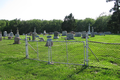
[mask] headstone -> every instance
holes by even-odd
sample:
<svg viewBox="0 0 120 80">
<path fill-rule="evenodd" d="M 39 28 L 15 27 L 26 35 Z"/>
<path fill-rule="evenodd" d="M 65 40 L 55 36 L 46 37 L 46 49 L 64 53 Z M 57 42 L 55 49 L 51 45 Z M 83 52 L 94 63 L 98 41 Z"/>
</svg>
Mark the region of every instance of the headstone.
<svg viewBox="0 0 120 80">
<path fill-rule="evenodd" d="M 13 32 L 10 32 L 10 37 L 13 37 L 14 36 Z"/>
<path fill-rule="evenodd" d="M 82 38 L 86 38 L 86 31 L 83 31 L 82 34 Z"/>
<path fill-rule="evenodd" d="M 74 39 L 74 34 L 70 33 L 68 33 L 67 36 L 67 40 L 71 40 Z"/>
<path fill-rule="evenodd" d="M 89 23 L 88 30 L 88 35 L 90 35 L 91 34 L 90 29 L 90 25 Z"/>
<path fill-rule="evenodd" d="M 40 40 L 38 41 L 45 41 L 44 38 L 39 38 Z"/>
<path fill-rule="evenodd" d="M 75 37 L 81 37 L 81 33 L 80 32 L 76 32 L 75 35 Z"/>
<path fill-rule="evenodd" d="M 2 33 L 0 31 L 0 41 L 2 41 Z"/>
<path fill-rule="evenodd" d="M 98 33 L 96 32 L 93 33 L 96 35 L 98 35 Z"/>
<path fill-rule="evenodd" d="M 62 31 L 62 36 L 66 36 L 67 35 L 67 31 Z"/>
<path fill-rule="evenodd" d="M 37 28 L 34 28 L 34 32 L 32 34 L 32 41 L 35 41 L 35 37 L 37 36 L 36 29 Z"/>
<path fill-rule="evenodd" d="M 46 31 L 45 29 L 43 35 L 46 35 Z"/>
<path fill-rule="evenodd" d="M 17 27 L 17 33 L 19 36 L 19 31 Z"/>
<path fill-rule="evenodd" d="M 95 37 L 94 30 L 92 26 L 92 28 L 91 37 Z"/>
<path fill-rule="evenodd" d="M 19 34 L 15 34 L 15 37 L 19 37 Z"/>
<path fill-rule="evenodd" d="M 54 39 L 58 39 L 59 38 L 58 35 L 59 34 L 56 30 L 54 33 Z"/>
<path fill-rule="evenodd" d="M 103 33 L 105 34 L 111 34 L 111 32 L 109 31 L 105 32 Z"/>
<path fill-rule="evenodd" d="M 14 35 L 12 31 L 11 31 L 9 35 L 8 34 L 8 39 L 12 39 L 12 38 Z"/>
<path fill-rule="evenodd" d="M 14 43 L 12 44 L 20 44 L 20 38 L 19 37 L 15 37 L 14 39 Z"/>
<path fill-rule="evenodd" d="M 76 32 L 72 31 L 69 33 L 76 34 L 74 33 Z"/>
<path fill-rule="evenodd" d="M 12 36 L 11 38 L 9 33 L 8 35 L 8 39 L 12 39 Z"/>
<path fill-rule="evenodd" d="M 104 35 L 104 36 L 106 35 L 102 32 L 99 32 L 99 35 Z"/>
<path fill-rule="evenodd" d="M 51 37 L 53 36 L 47 36 L 48 40 L 47 38 L 47 42 L 45 46 L 53 46 L 53 43 Z"/>
<path fill-rule="evenodd" d="M 7 31 L 4 31 L 4 32 L 3 36 L 6 37 L 7 35 Z"/>
<path fill-rule="evenodd" d="M 15 34 L 14 43 L 12 44 L 20 44 L 20 42 L 19 31 L 17 27 L 17 33 Z"/>
<path fill-rule="evenodd" d="M 36 41 L 35 40 L 36 33 L 34 31 L 32 34 L 32 41 Z"/>
</svg>

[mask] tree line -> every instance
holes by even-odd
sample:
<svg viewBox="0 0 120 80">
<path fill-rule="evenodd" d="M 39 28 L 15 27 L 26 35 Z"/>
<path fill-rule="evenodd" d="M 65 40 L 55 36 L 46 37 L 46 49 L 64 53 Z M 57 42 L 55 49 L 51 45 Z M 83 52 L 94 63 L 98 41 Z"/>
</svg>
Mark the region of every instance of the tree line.
<svg viewBox="0 0 120 80">
<path fill-rule="evenodd" d="M 38 20 L 40 19 L 26 20 L 27 21 L 23 20 L 21 21 L 20 19 L 8 20 L 0 20 L 0 31 L 7 31 L 9 33 L 12 29 L 12 31 L 14 34 L 18 32 L 16 32 L 18 27 L 19 30 L 20 35 L 21 34 L 26 33 L 24 34 L 31 32 L 35 31 L 34 30 L 34 28 L 36 28 L 36 32 L 39 33 L 43 33 L 44 30 L 46 30 L 46 32 L 52 32 L 57 31 L 62 32 L 63 30 L 67 30 L 68 32 L 71 31 L 81 32 L 82 31 L 88 31 L 88 26 L 90 22 L 90 26 L 93 27 L 95 32 L 104 32 L 109 30 L 109 31 L 111 30 L 107 27 L 109 26 L 108 23 L 111 18 L 111 15 L 107 16 L 101 16 L 99 17 L 95 20 L 91 18 L 87 18 L 83 20 L 74 19 L 74 23 L 72 26 L 71 22 L 68 22 L 69 25 L 66 25 L 65 20 L 64 21 L 60 20 L 54 20 L 56 19 L 50 20 Z M 71 29 L 68 28 L 71 27 L 74 26 L 76 26 Z M 65 27 L 63 26 L 64 24 L 67 28 L 63 28 Z"/>
</svg>

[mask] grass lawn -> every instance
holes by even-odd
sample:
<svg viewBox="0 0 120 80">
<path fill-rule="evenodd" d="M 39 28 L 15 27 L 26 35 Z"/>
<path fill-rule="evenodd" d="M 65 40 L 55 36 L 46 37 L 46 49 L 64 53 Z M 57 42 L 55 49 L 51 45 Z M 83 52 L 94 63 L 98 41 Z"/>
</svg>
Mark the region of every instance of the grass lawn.
<svg viewBox="0 0 120 80">
<path fill-rule="evenodd" d="M 95 43 L 89 42 L 89 46 L 93 53 L 89 50 L 89 66 L 76 65 L 60 64 L 55 63 L 52 65 L 47 64 L 47 62 L 38 61 L 36 60 L 26 59 L 25 56 L 25 42 L 24 40 L 20 40 L 21 44 L 13 44 L 14 42 L 14 40 L 8 40 L 6 36 L 6 39 L 4 39 L 1 41 L 0 42 L 0 80 L 120 80 L 120 45 L 116 45 L 106 44 Z M 84 58 L 84 52 L 83 43 L 80 43 L 80 44 L 76 42 L 72 43 L 69 42 L 67 47 L 68 49 L 68 59 L 69 63 L 79 63 L 83 64 Z M 29 48 L 29 57 L 32 58 L 43 60 L 48 60 L 48 47 L 45 47 L 45 43 L 47 42 L 38 42 L 38 45 L 37 44 L 37 42 L 29 42 L 30 46 L 31 45 L 37 50 L 37 45 L 38 47 L 38 51 L 39 53 L 37 56 L 37 54 L 29 45 L 28 50 Z M 56 62 L 66 62 L 66 48 L 65 43 L 58 42 L 54 42 L 52 47 L 52 60 Z M 107 35 L 103 36 L 97 35 L 94 37 L 89 37 L 88 41 L 93 41 L 109 43 L 120 43 L 120 35 Z M 75 40 L 68 40 L 71 41 L 85 41 L 85 39 L 83 39 L 80 37 L 75 37 Z M 52 40 L 55 41 L 65 41 L 64 36 L 60 36 L 60 38 L 58 39 L 54 39 Z M 47 40 L 46 36 L 40 35 L 40 37 L 42 37 L 46 40 Z M 99 63 L 93 54 L 94 53 L 99 60 Z M 26 37 L 22 35 L 21 34 L 21 39 L 23 39 Z M 53 38 L 53 34 L 52 37 Z"/>
</svg>

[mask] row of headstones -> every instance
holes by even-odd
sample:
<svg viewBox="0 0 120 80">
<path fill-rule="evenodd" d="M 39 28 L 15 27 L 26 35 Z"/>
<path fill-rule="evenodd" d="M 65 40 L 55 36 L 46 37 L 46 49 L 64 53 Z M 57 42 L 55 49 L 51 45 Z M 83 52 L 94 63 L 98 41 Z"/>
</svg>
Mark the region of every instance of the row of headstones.
<svg viewBox="0 0 120 80">
<path fill-rule="evenodd" d="M 62 34 L 62 36 L 67 36 L 66 40 L 67 38 L 67 40 L 74 39 L 74 34 L 70 33 L 67 33 L 67 31 L 63 31 Z M 83 33 L 77 32 L 75 33 L 75 37 L 81 37 L 82 34 L 82 38 L 86 38 L 86 36 L 87 32 L 85 31 L 81 32 Z M 55 31 L 54 34 L 54 39 L 58 39 L 59 37 L 59 32 Z M 32 34 L 32 41 L 35 41 L 35 39 L 37 35 L 36 31 L 35 33 L 34 31 Z M 92 31 L 91 36 L 92 37 L 96 36 L 95 35 Z M 44 41 L 44 39 L 39 37 L 40 41 Z M 30 40 L 31 40 L 31 39 L 30 38 Z"/>
<path fill-rule="evenodd" d="M 74 34 L 70 33 L 67 33 L 67 31 L 62 31 L 62 36 L 67 36 L 67 40 L 72 39 L 74 39 Z M 84 30 L 81 34 L 81 32 L 77 32 L 75 33 L 75 37 L 79 37 L 86 38 L 86 36 L 87 32 L 85 31 Z M 91 32 L 91 37 L 95 37 L 95 36 L 94 32 Z"/>
<path fill-rule="evenodd" d="M 11 31 L 8 35 L 6 30 L 5 32 L 4 30 L 3 34 L 4 40 L 6 36 L 7 37 L 9 38 L 7 39 L 12 39 L 14 36 L 13 32 Z M 17 34 L 15 34 L 14 43 L 12 44 L 20 44 L 20 39 L 18 30 L 17 29 Z M 2 39 L 2 32 L 0 32 L 0 42 Z"/>
</svg>

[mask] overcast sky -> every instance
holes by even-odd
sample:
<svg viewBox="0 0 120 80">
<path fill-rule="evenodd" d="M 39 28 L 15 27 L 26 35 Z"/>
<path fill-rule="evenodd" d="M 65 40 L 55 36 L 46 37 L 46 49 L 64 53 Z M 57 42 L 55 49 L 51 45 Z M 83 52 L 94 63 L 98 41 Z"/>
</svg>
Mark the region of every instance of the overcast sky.
<svg viewBox="0 0 120 80">
<path fill-rule="evenodd" d="M 109 11 L 114 5 L 114 2 L 111 2 L 107 3 L 106 0 L 0 0 L 0 19 L 4 19 L 9 20 L 15 19 L 15 18 L 23 20 L 38 19 L 49 20 L 58 19 L 63 20 L 65 16 L 70 14 L 71 13 L 72 13 L 75 19 L 80 19 L 91 18 L 96 19 L 100 14 L 104 12 L 106 14 L 110 14 Z"/>
</svg>

